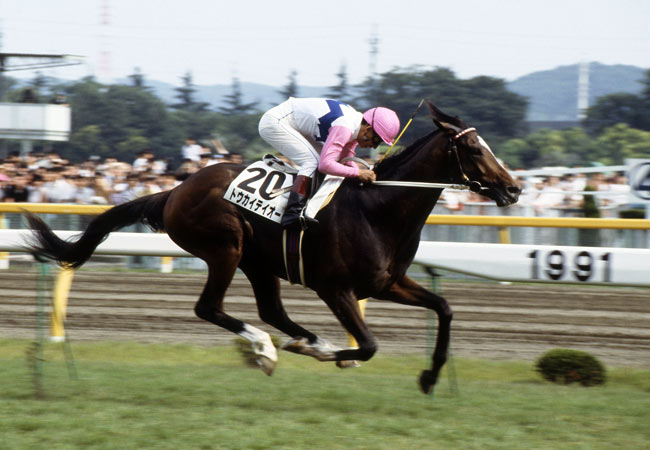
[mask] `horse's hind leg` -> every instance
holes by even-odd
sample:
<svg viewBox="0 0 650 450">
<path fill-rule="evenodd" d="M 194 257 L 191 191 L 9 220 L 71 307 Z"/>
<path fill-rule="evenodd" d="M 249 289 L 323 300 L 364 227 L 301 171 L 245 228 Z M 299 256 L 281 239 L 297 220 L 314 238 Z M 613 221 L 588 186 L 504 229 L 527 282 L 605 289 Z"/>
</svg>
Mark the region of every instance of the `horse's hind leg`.
<svg viewBox="0 0 650 450">
<path fill-rule="evenodd" d="M 240 266 L 248 278 L 253 289 L 257 304 L 259 315 L 263 321 L 289 336 L 296 338 L 304 337 L 313 343 L 318 337 L 291 320 L 285 310 L 281 299 L 279 278 L 260 267 L 251 268 L 242 263 Z"/>
<path fill-rule="evenodd" d="M 314 357 L 318 359 L 331 358 L 335 351 L 340 350 L 321 338 L 292 321 L 287 314 L 281 301 L 279 279 L 262 267 L 241 263 L 240 267 L 248 277 L 255 294 L 260 318 L 265 322 L 293 338 L 283 346 L 283 350 Z"/>
<path fill-rule="evenodd" d="M 234 318 L 223 312 L 223 302 L 226 291 L 234 275 L 236 267 L 236 262 L 232 265 L 228 265 L 209 263 L 209 273 L 207 282 L 201 295 L 195 306 L 195 312 L 197 316 L 203 319 L 237 334 L 251 342 L 254 352 L 257 356 L 257 363 L 267 375 L 271 375 L 277 363 L 277 353 L 276 349 L 267 333 L 240 320 Z"/>
<path fill-rule="evenodd" d="M 434 310 L 438 317 L 438 333 L 434 352 L 432 356 L 432 369 L 423 371 L 419 380 L 421 390 L 425 393 L 431 393 L 436 382 L 440 371 L 447 360 L 450 337 L 450 328 L 452 317 L 452 312 L 446 300 L 442 297 L 430 292 L 405 275 L 403 278 L 397 281 L 386 291 L 374 297 L 380 299 L 389 300 L 398 303 L 407 305 L 423 307 Z"/>
</svg>

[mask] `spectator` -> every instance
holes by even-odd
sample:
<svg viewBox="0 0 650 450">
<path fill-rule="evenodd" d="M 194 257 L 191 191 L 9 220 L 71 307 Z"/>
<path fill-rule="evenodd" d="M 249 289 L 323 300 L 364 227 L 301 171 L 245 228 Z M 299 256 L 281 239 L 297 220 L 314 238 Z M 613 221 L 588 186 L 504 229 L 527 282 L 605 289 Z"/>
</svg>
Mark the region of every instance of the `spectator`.
<svg viewBox="0 0 650 450">
<path fill-rule="evenodd" d="M 442 193 L 441 198 L 445 203 L 446 208 L 453 211 L 462 211 L 465 203 L 470 199 L 466 191 L 457 191 L 449 189 L 445 189 Z"/>
<path fill-rule="evenodd" d="M 18 174 L 8 181 L 4 188 L 3 201 L 8 202 L 27 202 L 29 194 L 28 185 L 28 180 L 26 175 Z"/>
<path fill-rule="evenodd" d="M 138 196 L 138 192 L 139 188 L 138 183 L 139 175 L 135 173 L 131 173 L 121 182 L 114 186 L 114 191 L 111 197 L 111 204 L 120 204 L 132 200 Z"/>
<path fill-rule="evenodd" d="M 200 161 L 200 156 L 203 151 L 200 145 L 197 144 L 195 139 L 191 138 L 186 138 L 185 144 L 182 148 L 182 156 L 183 160 L 188 160 L 196 162 Z"/>
<path fill-rule="evenodd" d="M 69 175 L 64 175 L 62 176 L 58 176 L 52 181 L 45 184 L 50 201 L 54 203 L 66 203 L 73 202 L 76 196 L 77 187 L 71 179 L 73 177 Z M 51 172 L 61 175 L 64 169 L 60 168 L 58 169 Z"/>
<path fill-rule="evenodd" d="M 94 203 L 94 198 L 96 195 L 95 189 L 93 187 L 93 179 L 90 177 L 86 177 L 77 175 L 73 177 L 73 181 L 76 186 L 76 191 L 74 195 L 73 202 L 76 203 L 86 204 L 90 204 Z"/>
<path fill-rule="evenodd" d="M 176 176 L 183 180 L 190 176 L 192 174 L 199 170 L 198 162 L 193 161 L 189 159 L 184 159 L 180 166 L 176 171 Z"/>
<path fill-rule="evenodd" d="M 181 183 L 177 180 L 173 173 L 168 173 L 161 174 L 158 178 L 158 184 L 161 191 L 169 190 Z"/>
<path fill-rule="evenodd" d="M 229 157 L 230 161 L 229 162 L 236 164 L 243 164 L 244 162 L 242 155 L 239 153 L 231 153 L 229 154 L 230 158 Z"/>
<path fill-rule="evenodd" d="M 3 164 L 0 164 L 0 183 L 5 182 L 9 180 L 9 177 L 6 172 L 6 166 L 3 162 Z"/>
<path fill-rule="evenodd" d="M 168 171 L 170 166 L 170 162 L 169 158 L 165 158 L 167 159 L 155 159 L 153 163 L 151 168 L 153 173 L 157 175 L 159 175 L 163 174 Z"/>
<path fill-rule="evenodd" d="M 132 164 L 133 170 L 138 171 L 146 171 L 151 169 L 155 158 L 154 153 L 150 149 L 146 149 L 139 152 L 138 156 Z"/>
<path fill-rule="evenodd" d="M 91 204 L 109 204 L 111 199 L 113 192 L 112 188 L 105 177 L 99 172 L 92 179 L 91 186 L 96 194 L 91 199 Z"/>
<path fill-rule="evenodd" d="M 563 190 L 571 192 L 566 199 L 567 205 L 573 208 L 578 207 L 582 202 L 582 195 L 578 193 L 585 190 L 587 179 L 585 174 L 570 174 L 562 177 L 561 183 L 560 184 Z"/>
<path fill-rule="evenodd" d="M 629 203 L 629 194 L 631 189 L 628 183 L 626 176 L 622 174 L 616 174 L 608 179 L 607 187 L 607 191 L 612 194 L 604 197 L 609 205 L 618 206 Z"/>
<path fill-rule="evenodd" d="M 551 176 L 545 181 L 537 186 L 538 193 L 537 197 L 532 202 L 532 206 L 534 207 L 536 214 L 546 216 L 555 216 L 558 214 L 552 210 L 555 207 L 565 206 L 565 194 L 563 193 L 557 176 Z"/>
<path fill-rule="evenodd" d="M 200 170 L 200 168 L 208 167 L 206 166 L 211 165 L 212 157 L 211 153 L 207 152 L 209 153 L 202 153 L 200 156 L 199 163 L 198 161 L 197 166 Z"/>
<path fill-rule="evenodd" d="M 159 182 L 158 177 L 151 173 L 146 174 L 141 174 L 139 178 L 139 183 L 140 187 L 137 191 L 138 196 L 142 196 L 154 194 L 162 191 Z"/>
<path fill-rule="evenodd" d="M 31 180 L 29 184 L 28 189 L 29 193 L 27 201 L 31 203 L 41 203 L 50 202 L 47 194 L 47 190 L 45 186 L 45 179 L 43 175 L 35 171 L 32 173 Z"/>
</svg>

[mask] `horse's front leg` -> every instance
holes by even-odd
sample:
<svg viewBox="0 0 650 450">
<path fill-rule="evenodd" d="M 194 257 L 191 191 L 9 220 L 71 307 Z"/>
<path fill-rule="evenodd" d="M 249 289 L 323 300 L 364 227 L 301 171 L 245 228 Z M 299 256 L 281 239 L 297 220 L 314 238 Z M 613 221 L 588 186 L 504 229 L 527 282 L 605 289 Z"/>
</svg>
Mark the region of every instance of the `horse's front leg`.
<svg viewBox="0 0 650 450">
<path fill-rule="evenodd" d="M 438 317 L 438 321 L 439 325 L 435 348 L 432 358 L 432 369 L 422 371 L 419 381 L 419 384 L 422 391 L 427 394 L 431 393 L 439 375 L 441 369 L 447 360 L 450 337 L 450 328 L 452 317 L 452 311 L 445 299 L 425 289 L 407 276 L 398 280 L 388 289 L 375 297 L 379 299 L 388 300 L 398 303 L 407 305 L 424 307 L 435 311 Z"/>
</svg>

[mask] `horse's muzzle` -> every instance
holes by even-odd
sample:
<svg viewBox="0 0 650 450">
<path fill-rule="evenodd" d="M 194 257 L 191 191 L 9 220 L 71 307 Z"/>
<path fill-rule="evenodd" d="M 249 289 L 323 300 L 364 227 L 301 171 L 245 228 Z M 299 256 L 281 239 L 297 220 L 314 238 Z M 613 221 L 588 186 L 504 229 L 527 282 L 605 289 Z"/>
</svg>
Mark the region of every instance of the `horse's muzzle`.
<svg viewBox="0 0 650 450">
<path fill-rule="evenodd" d="M 508 186 L 506 189 L 505 197 L 506 203 L 504 206 L 510 205 L 516 203 L 518 200 L 521 192 L 521 188 L 517 186 L 513 185 L 514 186 Z"/>
<path fill-rule="evenodd" d="M 497 206 L 501 207 L 508 206 L 517 202 L 522 189 L 517 186 L 512 185 L 505 188 L 483 188 L 487 192 L 481 192 L 482 195 L 485 195 L 492 199 L 496 202 Z"/>
</svg>

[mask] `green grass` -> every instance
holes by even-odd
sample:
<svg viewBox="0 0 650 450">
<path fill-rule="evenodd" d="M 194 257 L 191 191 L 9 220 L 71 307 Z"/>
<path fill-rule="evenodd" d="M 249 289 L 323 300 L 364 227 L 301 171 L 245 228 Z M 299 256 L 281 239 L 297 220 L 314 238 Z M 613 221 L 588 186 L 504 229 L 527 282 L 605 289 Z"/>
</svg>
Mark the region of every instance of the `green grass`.
<svg viewBox="0 0 650 450">
<path fill-rule="evenodd" d="M 459 392 L 452 393 L 446 369 L 433 398 L 418 392 L 415 378 L 426 363 L 424 357 L 378 355 L 358 369 L 340 370 L 331 363 L 320 363 L 310 358 L 281 352 L 279 365 L 273 377 L 266 377 L 261 371 L 245 367 L 233 347 L 203 347 L 135 344 L 131 343 L 72 343 L 79 380 L 69 379 L 61 344 L 46 344 L 42 379 L 45 398 L 35 399 L 31 372 L 25 360 L 27 341 L 0 339 L 0 449 L 298 449 L 647 449 L 650 435 L 650 371 L 610 368 L 608 383 L 601 387 L 558 386 L 542 381 L 529 363 L 453 359 Z"/>
</svg>

